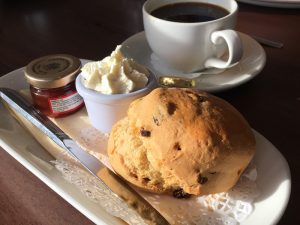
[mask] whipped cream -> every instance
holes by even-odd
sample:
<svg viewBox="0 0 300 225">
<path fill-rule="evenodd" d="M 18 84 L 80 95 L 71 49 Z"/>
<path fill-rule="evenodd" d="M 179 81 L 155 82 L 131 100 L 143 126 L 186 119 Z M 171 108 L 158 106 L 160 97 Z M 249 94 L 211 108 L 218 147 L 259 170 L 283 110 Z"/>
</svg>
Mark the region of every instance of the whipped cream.
<svg viewBox="0 0 300 225">
<path fill-rule="evenodd" d="M 129 93 L 143 88 L 147 85 L 149 77 L 149 72 L 146 68 L 141 65 L 137 63 L 132 59 L 124 57 L 120 50 L 122 45 L 118 45 L 111 55 L 106 57 L 102 61 L 91 62 L 84 65 L 81 70 L 83 78 L 83 83 L 85 87 L 95 90 L 104 94 L 120 94 Z"/>
</svg>

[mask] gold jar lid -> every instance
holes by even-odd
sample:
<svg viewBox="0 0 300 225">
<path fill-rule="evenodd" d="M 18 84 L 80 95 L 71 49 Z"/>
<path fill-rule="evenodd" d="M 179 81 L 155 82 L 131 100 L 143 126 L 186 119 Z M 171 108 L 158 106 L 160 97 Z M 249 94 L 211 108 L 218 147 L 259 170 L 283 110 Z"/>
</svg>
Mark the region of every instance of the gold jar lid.
<svg viewBox="0 0 300 225">
<path fill-rule="evenodd" d="M 53 55 L 50 55 L 38 58 L 32 61 L 26 66 L 25 71 L 25 76 L 29 84 L 39 88 L 56 88 L 64 86 L 71 82 L 75 79 L 81 68 L 81 63 L 79 59 L 73 56 L 66 54 L 57 54 Z"/>
</svg>

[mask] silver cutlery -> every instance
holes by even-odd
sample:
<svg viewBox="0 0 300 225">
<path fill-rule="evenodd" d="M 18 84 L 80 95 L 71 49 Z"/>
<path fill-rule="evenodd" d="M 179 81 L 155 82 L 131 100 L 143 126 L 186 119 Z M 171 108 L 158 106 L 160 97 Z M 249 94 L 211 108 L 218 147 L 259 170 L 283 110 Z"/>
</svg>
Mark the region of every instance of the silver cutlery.
<svg viewBox="0 0 300 225">
<path fill-rule="evenodd" d="M 259 43 L 266 46 L 277 48 L 281 48 L 283 47 L 283 43 L 279 42 L 278 42 L 264 38 L 259 36 L 253 35 L 250 36 L 254 39 Z"/>
<path fill-rule="evenodd" d="M 209 68 L 202 71 L 198 72 L 181 75 L 172 75 L 174 74 L 164 75 L 158 77 L 158 82 L 160 86 L 167 87 L 173 87 L 188 88 L 192 88 L 196 87 L 199 82 L 201 82 L 201 81 L 200 77 L 204 75 L 214 75 L 219 74 L 225 71 L 225 69 L 213 68 Z"/>
<path fill-rule="evenodd" d="M 24 99 L 17 91 L 6 88 L 0 88 L 0 96 L 8 106 L 9 108 L 14 110 L 13 115 L 19 122 L 24 118 L 31 123 L 58 145 L 69 153 L 89 171 L 92 175 L 99 179 L 100 189 L 107 193 L 120 208 L 124 205 L 123 210 L 130 209 L 132 210 L 140 216 L 146 224 L 165 225 L 169 224 L 165 218 L 122 179 L 109 170 L 96 158 L 85 151 L 73 140 L 58 127 L 47 117 L 34 108 L 31 103 Z M 21 115 L 22 119 L 18 119 Z"/>
</svg>

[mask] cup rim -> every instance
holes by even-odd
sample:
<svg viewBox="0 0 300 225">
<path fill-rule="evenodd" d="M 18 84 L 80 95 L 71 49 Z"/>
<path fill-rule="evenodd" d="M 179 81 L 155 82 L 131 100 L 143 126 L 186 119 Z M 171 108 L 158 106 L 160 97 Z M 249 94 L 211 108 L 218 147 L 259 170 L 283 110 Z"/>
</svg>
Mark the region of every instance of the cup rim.
<svg viewBox="0 0 300 225">
<path fill-rule="evenodd" d="M 229 14 L 223 17 L 213 20 L 202 22 L 182 22 L 170 21 L 162 19 L 159 18 L 152 15 L 151 14 L 146 8 L 150 1 L 154 1 L 152 0 L 148 0 L 144 2 L 142 9 L 143 13 L 148 16 L 153 20 L 159 21 L 162 23 L 167 23 L 177 25 L 191 26 L 214 23 L 228 18 L 232 16 L 237 13 L 239 7 L 238 6 L 237 2 L 234 0 L 230 0 L 234 6 L 235 8 L 231 11 L 230 12 L 227 8 L 225 9 L 229 11 Z M 206 0 L 190 0 L 187 2 L 196 2 L 200 1 L 206 3 L 212 4 L 213 5 L 217 5 Z M 166 2 L 166 4 L 162 5 L 159 6 L 154 9 L 156 9 L 165 5 L 171 4 L 171 2 Z M 183 3 L 188 1 L 184 0 L 178 0 L 180 1 L 176 1 L 176 3 L 182 2 Z"/>
<path fill-rule="evenodd" d="M 97 102 L 105 104 L 111 104 L 116 103 L 122 101 L 130 100 L 133 97 L 144 94 L 146 92 L 150 91 L 155 87 L 157 83 L 155 75 L 148 69 L 149 73 L 149 79 L 147 85 L 143 88 L 129 93 L 121 94 L 112 94 L 110 95 L 99 92 L 85 87 L 82 82 L 82 75 L 80 72 L 76 78 L 76 83 L 75 81 L 77 91 L 82 97 L 84 99 L 88 99 Z"/>
</svg>

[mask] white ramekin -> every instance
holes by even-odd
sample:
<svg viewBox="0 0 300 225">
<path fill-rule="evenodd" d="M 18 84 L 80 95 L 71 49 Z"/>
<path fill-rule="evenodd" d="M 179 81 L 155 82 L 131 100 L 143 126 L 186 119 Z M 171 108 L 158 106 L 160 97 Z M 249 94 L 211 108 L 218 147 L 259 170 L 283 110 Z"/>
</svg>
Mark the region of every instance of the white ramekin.
<svg viewBox="0 0 300 225">
<path fill-rule="evenodd" d="M 91 122 L 92 126 L 104 133 L 109 133 L 112 127 L 117 121 L 126 116 L 129 105 L 132 101 L 146 95 L 150 92 L 156 87 L 157 83 L 154 74 L 150 72 L 149 80 L 146 86 L 142 89 L 126 94 L 117 94 L 107 95 L 85 87 L 82 82 L 82 77 L 80 73 L 76 79 L 76 88 L 78 92 L 84 100 L 90 122 Z"/>
</svg>

